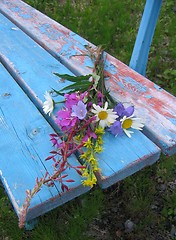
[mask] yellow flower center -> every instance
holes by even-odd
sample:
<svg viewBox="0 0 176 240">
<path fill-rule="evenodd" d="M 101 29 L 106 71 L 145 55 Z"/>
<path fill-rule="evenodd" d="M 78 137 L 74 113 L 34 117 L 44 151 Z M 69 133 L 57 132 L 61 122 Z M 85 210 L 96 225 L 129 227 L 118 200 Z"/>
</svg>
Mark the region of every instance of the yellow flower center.
<svg viewBox="0 0 176 240">
<path fill-rule="evenodd" d="M 105 120 L 107 118 L 108 114 L 106 111 L 100 111 L 98 114 L 98 118 L 101 120 Z"/>
<path fill-rule="evenodd" d="M 125 119 L 122 125 L 123 130 L 124 129 L 127 129 L 131 127 L 132 125 L 132 120 L 130 119 Z"/>
</svg>

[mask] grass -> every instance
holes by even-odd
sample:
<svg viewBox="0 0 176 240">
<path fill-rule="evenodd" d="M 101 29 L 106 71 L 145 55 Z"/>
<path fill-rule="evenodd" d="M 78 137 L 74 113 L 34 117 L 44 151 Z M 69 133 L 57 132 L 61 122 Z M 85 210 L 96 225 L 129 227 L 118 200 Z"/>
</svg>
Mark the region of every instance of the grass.
<svg viewBox="0 0 176 240">
<path fill-rule="evenodd" d="M 145 1 L 143 0 L 135 0 L 132 5 L 130 0 L 123 1 L 117 0 L 79 0 L 75 1 L 37 0 L 27 0 L 25 1 L 49 16 L 93 43 L 97 45 L 104 45 L 107 52 L 116 57 L 127 64 L 129 63 L 137 31 Z M 116 221 L 120 220 L 120 215 L 124 215 L 128 219 L 132 219 L 137 221 L 137 226 L 135 232 L 128 235 L 125 239 L 146 239 L 145 233 L 150 225 L 158 232 L 162 231 L 164 240 L 164 232 L 170 231 L 170 226 L 174 224 L 176 204 L 176 191 L 170 187 L 175 180 L 176 173 L 175 168 L 176 156 L 168 157 L 162 155 L 159 162 L 123 180 L 120 185 L 120 191 L 117 195 L 117 202 L 122 202 L 123 208 L 118 209 Z M 0 239 L 10 239 L 14 240 L 23 239 L 28 239 L 57 240 L 92 239 L 87 233 L 88 224 L 93 223 L 95 218 L 102 216 L 107 207 L 112 208 L 108 202 L 110 192 L 104 192 L 100 189 L 96 189 L 76 200 L 62 206 L 41 217 L 37 226 L 33 231 L 28 232 L 18 229 L 17 224 L 17 218 L 2 187 L 0 185 Z M 174 9 L 175 5 L 173 0 L 168 0 L 163 2 L 160 18 L 158 22 L 153 42 L 150 53 L 147 71 L 147 77 L 171 93 L 176 95 L 176 39 L 175 35 L 176 29 L 176 14 Z M 159 185 L 168 186 L 164 192 L 158 190 Z M 156 198 L 159 203 L 156 211 L 150 207 L 156 205 Z M 112 232 L 112 237 L 116 234 Z"/>
</svg>

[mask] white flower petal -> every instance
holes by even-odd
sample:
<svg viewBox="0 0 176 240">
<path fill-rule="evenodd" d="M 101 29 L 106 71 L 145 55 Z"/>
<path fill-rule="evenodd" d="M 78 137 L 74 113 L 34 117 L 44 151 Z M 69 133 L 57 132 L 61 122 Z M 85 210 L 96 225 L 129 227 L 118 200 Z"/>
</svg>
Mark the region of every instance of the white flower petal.
<svg viewBox="0 0 176 240">
<path fill-rule="evenodd" d="M 130 138 L 131 138 L 131 133 L 132 133 L 134 132 L 126 129 L 123 129 L 126 135 Z"/>
<path fill-rule="evenodd" d="M 103 130 L 107 125 L 106 121 L 104 120 L 100 120 L 99 124 L 101 128 L 102 126 Z"/>
<path fill-rule="evenodd" d="M 54 103 L 49 93 L 47 91 L 44 96 L 46 100 L 43 104 L 43 110 L 45 114 L 49 114 L 49 116 L 50 116 L 54 108 Z"/>
<path fill-rule="evenodd" d="M 105 102 L 104 109 L 105 110 L 107 110 L 108 106 L 108 102 Z"/>
</svg>

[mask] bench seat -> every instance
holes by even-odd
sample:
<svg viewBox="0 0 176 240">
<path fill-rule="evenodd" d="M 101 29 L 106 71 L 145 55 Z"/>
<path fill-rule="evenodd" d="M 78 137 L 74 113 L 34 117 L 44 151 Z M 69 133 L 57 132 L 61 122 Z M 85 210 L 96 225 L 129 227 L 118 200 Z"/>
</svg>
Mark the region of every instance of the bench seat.
<svg viewBox="0 0 176 240">
<path fill-rule="evenodd" d="M 85 53 L 87 44 L 94 46 L 82 38 L 21 1 L 6 0 L 0 6 L 0 36 L 1 40 L 0 47 L 0 74 L 3 80 L 0 84 L 0 125 L 3 132 L 0 136 L 1 147 L 0 168 L 0 177 L 18 215 L 25 197 L 25 190 L 34 187 L 36 176 L 40 177 L 47 169 L 51 175 L 51 164 L 44 160 L 51 150 L 51 146 L 48 135 L 57 129 L 54 118 L 44 114 L 42 108 L 44 100 L 44 93 L 52 88 L 59 89 L 67 85 L 68 81 L 62 82 L 53 73 L 80 75 L 90 73 L 93 65 L 87 56 L 75 56 Z M 145 126 L 144 133 L 135 130 L 131 140 L 125 136 L 116 138 L 107 132 L 104 137 L 104 151 L 98 156 L 101 172 L 96 174 L 100 187 L 105 188 L 143 168 L 159 160 L 161 150 L 167 154 L 173 154 L 176 150 L 175 134 L 176 130 L 174 97 L 125 65 L 110 55 L 106 54 L 107 59 L 105 69 L 107 78 L 106 83 L 115 99 L 119 101 L 133 103 L 136 108 L 136 115 L 145 119 Z M 80 175 L 70 172 L 76 182 L 70 184 L 70 191 L 60 195 L 60 188 L 58 184 L 51 188 L 44 187 L 40 193 L 33 200 L 27 216 L 27 221 L 36 217 L 91 189 L 82 186 Z M 75 156 L 71 156 L 69 161 L 79 164 Z"/>
<path fill-rule="evenodd" d="M 133 70 L 112 56 L 107 54 L 105 70 L 106 71 L 107 79 L 106 84 L 114 98 L 119 101 L 128 102 L 135 105 L 136 109 L 136 115 L 144 117 L 145 123 L 144 134 L 157 144 L 166 155 L 171 155 L 176 153 L 176 98 L 157 85 Z M 83 56 L 87 51 L 85 46 L 89 45 L 93 47 L 95 46 L 70 30 L 58 23 L 21 1 L 15 0 L 5 0 L 0 7 L 0 11 L 4 14 L 32 38 L 37 42 L 76 75 L 91 73 L 92 63 L 89 57 Z"/>
<path fill-rule="evenodd" d="M 22 31 L 19 29 L 5 17 L 2 14 L 0 17 L 2 25 L 2 32 L 6 32 L 6 34 L 3 38 L 0 47 L 2 61 L 14 78 L 34 103 L 43 115 L 42 107 L 42 103 L 44 100 L 44 94 L 46 90 L 51 90 L 51 86 L 57 89 L 63 88 L 68 83 L 59 81 L 57 77 L 51 73 L 55 72 L 71 74 L 69 70 L 50 55 Z M 151 164 L 159 158 L 160 152 L 159 148 L 154 144 L 140 132 L 136 130 L 132 141 L 125 136 L 121 138 L 116 138 L 107 132 L 104 140 L 105 142 L 105 149 L 111 148 L 113 152 L 109 157 L 109 150 L 105 151 L 99 155 L 99 163 L 102 170 L 101 174 L 98 175 L 100 185 L 104 188 L 109 186 L 121 179 L 135 172 L 146 165 Z M 45 115 L 46 118 L 55 129 L 57 128 L 54 123 L 54 119 Z M 136 163 L 132 168 L 130 166 Z M 127 169 L 130 168 L 131 172 Z M 121 172 L 123 169 L 123 175 Z M 139 151 L 139 146 L 141 146 Z"/>
</svg>

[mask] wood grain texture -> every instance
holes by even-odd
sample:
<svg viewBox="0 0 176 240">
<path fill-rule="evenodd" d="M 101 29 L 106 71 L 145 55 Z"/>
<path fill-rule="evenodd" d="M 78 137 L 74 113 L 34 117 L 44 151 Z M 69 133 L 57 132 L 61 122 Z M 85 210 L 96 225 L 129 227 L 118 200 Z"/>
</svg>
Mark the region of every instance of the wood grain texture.
<svg viewBox="0 0 176 240">
<path fill-rule="evenodd" d="M 60 73 L 69 73 L 65 66 L 62 65 L 47 52 L 38 45 L 22 31 L 20 29 L 13 31 L 15 27 L 8 19 L 1 15 L 0 18 L 2 26 L 1 27 L 3 33 L 7 33 L 3 37 L 0 46 L 0 56 L 4 64 L 25 92 L 29 95 L 32 100 L 41 111 L 44 92 L 54 86 L 54 88 L 59 89 L 64 85 L 69 83 L 67 81 L 63 82 L 56 80 L 56 76 L 53 75 L 51 71 L 56 71 Z M 160 149 L 140 132 L 136 131 L 134 134 L 132 139 L 128 139 L 125 135 L 123 138 L 117 138 L 107 133 L 104 139 L 105 143 L 104 152 L 99 157 L 99 165 L 102 170 L 100 174 L 97 175 L 99 183 L 103 188 L 111 185 L 119 180 L 132 174 L 143 167 L 152 163 L 158 159 L 160 155 Z M 139 149 L 139 144 L 140 146 L 140 152 Z M 134 165 L 134 167 L 129 167 Z"/>
<path fill-rule="evenodd" d="M 144 134 L 160 147 L 165 154 L 171 155 L 176 153 L 176 98 L 146 78 L 142 76 L 118 60 L 106 53 L 106 59 L 107 59 L 105 68 L 107 79 L 106 84 L 110 91 L 113 97 L 122 102 L 128 102 L 135 105 L 136 109 L 136 115 L 144 117 L 145 124 Z M 73 32 L 26 4 L 19 0 L 1 0 L 0 11 L 7 16 L 32 38 L 53 55 L 57 59 L 76 75 L 91 73 L 92 64 L 89 58 L 85 56 L 80 56 L 80 54 L 85 54 L 86 50 L 85 45 L 95 46 Z"/>
<path fill-rule="evenodd" d="M 119 181 L 127 177 L 140 170 L 146 166 L 153 164 L 160 156 L 160 152 L 158 148 L 154 146 L 152 142 L 139 131 L 135 131 L 131 139 L 130 139 L 124 135 L 116 138 L 111 134 L 107 132 L 104 137 L 104 143 L 103 147 L 105 151 L 98 155 L 99 164 L 101 171 L 96 175 L 98 180 L 99 185 L 103 188 L 106 188 Z"/>
<path fill-rule="evenodd" d="M 19 216 L 26 195 L 25 190 L 34 188 L 36 177 L 42 178 L 47 170 L 50 174 L 54 173 L 50 162 L 45 160 L 52 148 L 49 138 L 49 134 L 54 132 L 53 130 L 49 125 L 29 99 L 1 64 L 0 65 L 0 132 L 1 130 L 0 139 L 0 178 L 16 212 Z M 66 173 L 68 173 L 70 178 L 76 181 L 73 183 L 68 183 L 70 190 L 67 192 L 61 193 L 60 183 L 55 183 L 54 187 L 50 188 L 44 186 L 40 192 L 34 197 L 29 208 L 29 211 L 27 215 L 27 221 L 47 212 L 60 205 L 88 191 L 90 188 L 83 187 L 81 183 L 81 177 L 74 170 L 67 170 Z M 80 165 L 75 156 L 70 156 L 69 161 L 75 166 Z"/>
</svg>

